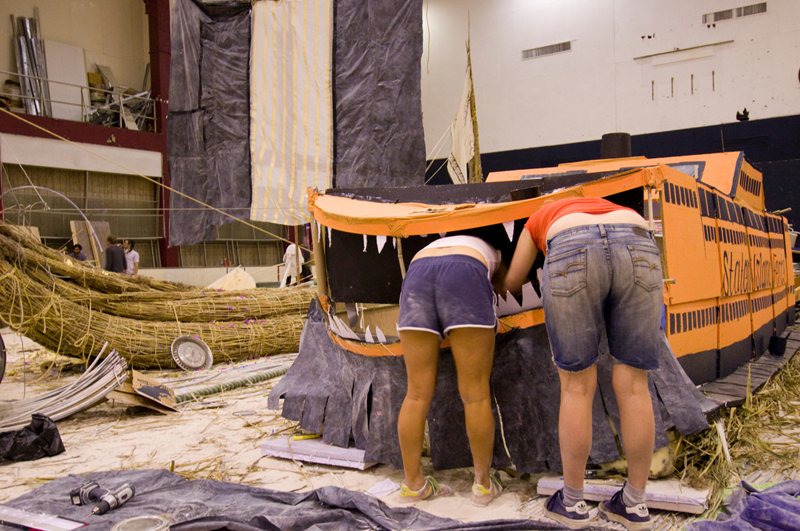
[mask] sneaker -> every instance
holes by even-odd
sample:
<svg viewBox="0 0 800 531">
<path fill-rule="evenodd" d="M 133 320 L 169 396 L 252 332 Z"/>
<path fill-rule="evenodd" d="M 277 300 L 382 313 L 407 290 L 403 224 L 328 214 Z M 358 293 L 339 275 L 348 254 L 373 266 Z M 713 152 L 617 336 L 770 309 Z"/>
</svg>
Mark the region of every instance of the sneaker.
<svg viewBox="0 0 800 531">
<path fill-rule="evenodd" d="M 471 492 L 471 501 L 474 506 L 483 507 L 487 506 L 503 492 L 503 487 L 498 477 L 494 474 L 490 474 L 490 488 L 488 489 L 477 483 L 473 484 Z"/>
<path fill-rule="evenodd" d="M 623 491 L 619 490 L 610 500 L 604 501 L 599 505 L 599 512 L 605 519 L 622 524 L 630 531 L 647 531 L 651 529 L 651 522 L 648 509 L 644 503 L 631 507 L 626 506 L 623 501 L 622 496 Z"/>
<path fill-rule="evenodd" d="M 571 506 L 564 506 L 563 493 L 560 489 L 550 497 L 545 506 L 545 515 L 571 529 L 582 529 L 590 526 L 592 521 L 596 515 L 589 508 L 585 501 L 581 501 Z"/>
</svg>

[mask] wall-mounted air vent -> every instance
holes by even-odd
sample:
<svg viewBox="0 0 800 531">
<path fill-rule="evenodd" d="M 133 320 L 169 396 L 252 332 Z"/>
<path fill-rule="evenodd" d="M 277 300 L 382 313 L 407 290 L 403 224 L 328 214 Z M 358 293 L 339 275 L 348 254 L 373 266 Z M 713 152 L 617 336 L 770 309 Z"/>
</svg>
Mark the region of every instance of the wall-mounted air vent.
<svg viewBox="0 0 800 531">
<path fill-rule="evenodd" d="M 767 2 L 740 7 L 739 7 L 702 15 L 702 23 L 706 25 L 741 17 L 763 13 L 767 12 Z"/>
<path fill-rule="evenodd" d="M 571 41 L 568 41 L 560 43 L 526 50 L 522 50 L 522 59 L 524 60 L 531 59 L 553 54 L 569 51 L 571 51 Z"/>
</svg>

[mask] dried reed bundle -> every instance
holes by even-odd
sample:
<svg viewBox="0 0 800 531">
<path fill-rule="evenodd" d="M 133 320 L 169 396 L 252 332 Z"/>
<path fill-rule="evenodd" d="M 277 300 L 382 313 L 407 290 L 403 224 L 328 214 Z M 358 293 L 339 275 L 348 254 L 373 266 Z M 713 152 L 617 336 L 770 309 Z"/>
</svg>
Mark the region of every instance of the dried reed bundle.
<svg viewBox="0 0 800 531">
<path fill-rule="evenodd" d="M 135 368 L 169 368 L 175 366 L 170 353 L 171 342 L 179 335 L 196 335 L 209 345 L 216 361 L 233 361 L 297 350 L 304 316 L 292 315 L 250 322 L 200 323 L 189 323 L 144 321 L 113 316 L 83 306 L 70 301 L 6 262 L 0 262 L 0 299 L 17 302 L 2 314 L 2 318 L 14 329 L 53 351 L 86 359 L 106 341 Z"/>
<path fill-rule="evenodd" d="M 36 241 L 24 232 L 20 231 L 13 225 L 0 222 L 0 235 L 5 236 L 0 242 L 0 248 L 8 248 L 16 243 L 21 254 L 19 261 L 34 261 L 54 274 L 70 278 L 80 285 L 105 293 L 116 293 L 142 291 L 193 291 L 195 287 L 183 284 L 153 279 L 139 275 L 134 276 L 112 273 L 69 258 L 69 257 Z M 0 257 L 8 253 L 0 251 Z"/>
<path fill-rule="evenodd" d="M 0 222 L 0 317 L 13 328 L 54 352 L 86 359 L 106 341 L 135 368 L 175 368 L 170 351 L 171 342 L 180 335 L 196 335 L 208 344 L 217 362 L 240 360 L 297 350 L 305 312 L 312 297 L 312 290 L 252 290 L 236 292 L 207 292 L 185 285 L 106 272 L 75 261 L 35 241 L 10 225 Z"/>
<path fill-rule="evenodd" d="M 32 278 L 73 302 L 115 316 L 151 321 L 196 322 L 225 321 L 244 321 L 266 319 L 288 314 L 300 314 L 306 312 L 313 297 L 315 289 L 259 289 L 224 292 L 197 290 L 178 292 L 140 292 L 105 294 L 83 287 L 50 274 L 43 268 L 25 270 Z"/>
</svg>

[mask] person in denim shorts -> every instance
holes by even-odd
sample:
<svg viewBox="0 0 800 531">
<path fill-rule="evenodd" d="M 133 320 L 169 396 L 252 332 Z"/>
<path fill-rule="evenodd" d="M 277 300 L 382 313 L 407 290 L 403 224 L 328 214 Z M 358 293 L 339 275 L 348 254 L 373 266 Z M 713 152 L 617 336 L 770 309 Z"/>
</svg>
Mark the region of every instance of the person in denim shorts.
<svg viewBox="0 0 800 531">
<path fill-rule="evenodd" d="M 662 272 L 660 256 L 646 222 L 637 212 L 598 198 L 570 198 L 547 203 L 529 219 L 517 246 L 503 286 L 512 293 L 519 292 L 538 253 L 545 252 L 542 294 L 546 325 L 561 384 L 559 437 L 565 487 L 548 500 L 545 513 L 550 517 L 573 529 L 588 527 L 594 515 L 584 501 L 583 482 L 592 439 L 592 408 L 597 382 L 596 364 L 602 331 L 606 331 L 610 352 L 613 358 L 612 382 L 620 413 L 621 434 L 629 471 L 627 484 L 611 499 L 600 504 L 599 511 L 604 518 L 623 524 L 632 531 L 651 529 L 645 491 L 654 447 L 654 413 L 649 392 L 647 371 L 658 368 L 658 346 L 662 299 Z"/>
<path fill-rule="evenodd" d="M 440 348 L 443 337 L 448 336 L 456 367 L 459 391 L 464 407 L 467 433 L 473 458 L 475 478 L 471 494 L 472 504 L 486 506 L 502 492 L 498 478 L 490 473 L 495 431 L 490 395 L 490 377 L 493 360 L 497 319 L 495 311 L 496 298 L 491 280 L 500 263 L 499 251 L 479 238 L 468 236 L 452 236 L 439 239 L 416 254 L 402 283 L 398 329 L 407 373 L 408 388 L 398 418 L 398 432 L 406 480 L 400 490 L 400 501 L 406 503 L 452 494 L 452 490 L 421 472 L 421 460 L 425 421 L 434 394 Z"/>
</svg>

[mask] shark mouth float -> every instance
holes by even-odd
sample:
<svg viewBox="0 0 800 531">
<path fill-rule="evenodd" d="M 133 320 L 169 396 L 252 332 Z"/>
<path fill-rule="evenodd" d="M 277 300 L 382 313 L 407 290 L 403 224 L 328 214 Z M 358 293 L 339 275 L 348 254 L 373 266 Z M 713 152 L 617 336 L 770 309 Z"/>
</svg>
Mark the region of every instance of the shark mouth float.
<svg viewBox="0 0 800 531">
<path fill-rule="evenodd" d="M 658 159 L 631 158 L 590 161 L 551 168 L 494 173 L 480 184 L 309 191 L 309 209 L 312 213 L 319 296 L 309 312 L 295 364 L 269 395 L 269 408 L 282 408 L 282 416 L 300 422 L 301 428 L 323 434 L 323 441 L 345 447 L 351 444 L 366 451 L 365 460 L 401 466 L 396 421 L 406 388 L 406 374 L 396 327 L 400 289 L 405 271 L 416 252 L 443 235 L 468 234 L 482 237 L 499 249 L 508 264 L 528 216 L 548 201 L 568 197 L 603 197 L 639 212 L 649 223 L 661 252 L 665 279 L 660 368 L 649 375 L 657 426 L 656 448 L 668 447 L 667 432 L 673 428 L 685 436 L 707 429 L 707 416 L 720 407 L 697 390 L 696 385 L 722 378 L 767 351 L 769 340 L 794 322 L 794 289 L 789 226 L 784 218 L 765 212 L 762 177 L 738 152 Z M 538 288 L 538 264 L 534 264 L 521 298 L 498 296 L 499 326 L 492 380 L 496 433 L 494 467 L 514 466 L 519 472 L 561 471 L 557 431 L 559 381 L 551 357 Z M 442 345 L 436 391 L 428 420 L 432 465 L 438 469 L 470 466 L 471 460 L 452 358 L 446 338 Z M 611 384 L 611 360 L 603 340 L 598 365 L 599 382 L 594 407 L 594 435 L 590 462 L 597 464 L 620 460 L 619 416 Z"/>
</svg>

